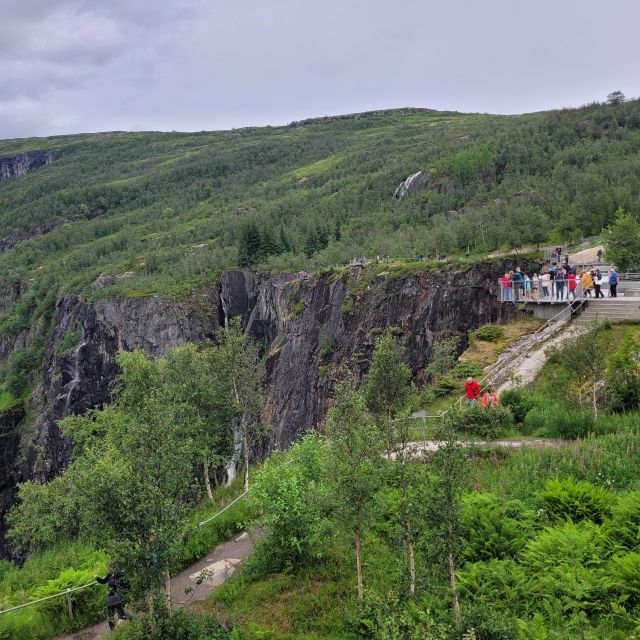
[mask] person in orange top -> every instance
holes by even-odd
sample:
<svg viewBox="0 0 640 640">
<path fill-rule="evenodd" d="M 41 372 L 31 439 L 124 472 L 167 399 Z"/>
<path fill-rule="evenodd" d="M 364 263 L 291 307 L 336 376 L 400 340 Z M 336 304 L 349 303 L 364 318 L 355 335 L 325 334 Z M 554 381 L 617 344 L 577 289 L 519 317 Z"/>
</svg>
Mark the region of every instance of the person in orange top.
<svg viewBox="0 0 640 640">
<path fill-rule="evenodd" d="M 485 407 L 494 406 L 498 406 L 498 397 L 496 392 L 490 388 L 483 394 L 482 401 L 482 405 Z"/>
</svg>

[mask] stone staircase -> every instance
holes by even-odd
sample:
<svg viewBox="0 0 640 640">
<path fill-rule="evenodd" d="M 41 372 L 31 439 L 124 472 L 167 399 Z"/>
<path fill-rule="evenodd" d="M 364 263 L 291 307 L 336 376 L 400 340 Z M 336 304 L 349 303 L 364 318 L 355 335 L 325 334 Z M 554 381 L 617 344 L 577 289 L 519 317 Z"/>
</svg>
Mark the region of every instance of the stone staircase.
<svg viewBox="0 0 640 640">
<path fill-rule="evenodd" d="M 592 324 L 594 321 L 608 319 L 612 321 L 629 320 L 636 320 L 640 321 L 640 293 L 636 296 L 630 296 L 627 292 L 624 297 L 591 299 L 586 302 L 584 311 L 580 314 L 576 320 L 577 324 Z"/>
</svg>

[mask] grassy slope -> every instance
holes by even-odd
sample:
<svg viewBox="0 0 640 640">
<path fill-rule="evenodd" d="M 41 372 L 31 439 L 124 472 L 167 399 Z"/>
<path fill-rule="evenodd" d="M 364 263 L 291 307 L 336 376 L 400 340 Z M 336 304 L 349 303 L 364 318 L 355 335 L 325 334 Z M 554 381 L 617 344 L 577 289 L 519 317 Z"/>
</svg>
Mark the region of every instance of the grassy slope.
<svg viewBox="0 0 640 640">
<path fill-rule="evenodd" d="M 355 118 L 318 119 L 302 127 L 273 127 L 197 133 L 109 133 L 23 140 L 0 141 L 0 158 L 32 149 L 50 151 L 55 162 L 24 177 L 0 183 L 0 235 L 4 237 L 48 219 L 66 217 L 102 205 L 108 212 L 95 220 L 73 222 L 0 255 L 0 290 L 3 284 L 33 278 L 36 285 L 46 279 L 46 289 L 85 290 L 100 272 L 130 271 L 136 275 L 99 295 L 179 290 L 214 277 L 219 270 L 237 263 L 237 244 L 241 228 L 249 220 L 274 230 L 279 243 L 284 235 L 291 251 L 280 245 L 271 257 L 262 256 L 263 266 L 290 268 L 334 264 L 363 253 L 411 256 L 424 251 L 437 227 L 441 252 L 471 246 L 481 249 L 521 239 L 504 232 L 505 215 L 515 215 L 512 228 L 519 232 L 532 208 L 549 218 L 542 230 L 562 236 L 597 232 L 619 205 L 640 211 L 637 186 L 632 179 L 637 168 L 640 145 L 640 103 L 633 102 L 617 109 L 603 106 L 514 117 L 412 110 L 384 112 Z M 438 176 L 431 188 L 414 194 L 400 202 L 391 197 L 398 183 L 416 170 L 435 168 Z M 327 230 L 329 246 L 315 250 L 311 259 L 304 257 L 305 238 L 316 225 Z M 479 147 L 489 154 L 483 161 L 465 154 Z M 446 213 L 466 209 L 462 216 Z M 617 117 L 625 126 L 612 125 Z"/>
</svg>

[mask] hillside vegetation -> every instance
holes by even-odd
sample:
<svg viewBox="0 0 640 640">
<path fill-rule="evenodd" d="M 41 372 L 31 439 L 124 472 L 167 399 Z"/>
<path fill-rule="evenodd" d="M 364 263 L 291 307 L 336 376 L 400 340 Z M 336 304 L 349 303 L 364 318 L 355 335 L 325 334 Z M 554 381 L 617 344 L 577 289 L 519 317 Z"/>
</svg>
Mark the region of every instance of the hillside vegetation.
<svg viewBox="0 0 640 640">
<path fill-rule="evenodd" d="M 0 291 L 8 284 L 30 289 L 36 299 L 63 286 L 67 291 L 84 291 L 99 274 L 128 274 L 99 295 L 179 290 L 213 278 L 220 269 L 240 264 L 289 269 L 339 264 L 357 255 L 443 255 L 459 250 L 475 252 L 547 240 L 561 240 L 598 233 L 621 207 L 636 216 L 640 213 L 640 101 L 518 116 L 479 115 L 409 109 L 312 120 L 287 126 L 193 133 L 110 133 L 0 142 L 0 158 L 35 150 L 48 152 L 53 162 L 27 175 L 0 182 L 0 239 L 26 232 L 45 221 L 74 219 L 44 235 L 22 242 L 0 255 Z M 392 197 L 401 180 L 422 169 L 424 178 L 402 200 Z"/>
</svg>

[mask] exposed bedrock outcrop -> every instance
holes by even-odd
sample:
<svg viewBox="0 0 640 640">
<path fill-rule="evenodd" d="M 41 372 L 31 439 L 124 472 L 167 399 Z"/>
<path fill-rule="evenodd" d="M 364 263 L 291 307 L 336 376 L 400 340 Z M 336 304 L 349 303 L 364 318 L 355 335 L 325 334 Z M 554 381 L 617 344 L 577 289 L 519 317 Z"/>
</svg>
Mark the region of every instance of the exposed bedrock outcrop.
<svg viewBox="0 0 640 640">
<path fill-rule="evenodd" d="M 77 296 L 64 296 L 58 300 L 52 330 L 48 338 L 41 381 L 32 398 L 29 413 L 34 416 L 21 438 L 5 440 L 0 446 L 3 465 L 0 471 L 0 507 L 13 499 L 15 482 L 31 478 L 46 481 L 61 471 L 69 462 L 72 447 L 55 423 L 62 418 L 108 402 L 117 370 L 114 358 L 118 350 L 142 349 L 151 356 L 161 356 L 176 345 L 215 337 L 216 331 L 233 317 L 241 316 L 244 330 L 261 344 L 266 355 L 267 371 L 264 418 L 274 426 L 273 444 L 284 448 L 324 420 L 336 381 L 348 370 L 359 382 L 367 371 L 377 336 L 387 327 L 392 327 L 407 349 L 407 360 L 418 383 L 422 380 L 424 366 L 431 360 L 436 340 L 456 332 L 466 341 L 467 330 L 486 323 L 500 321 L 514 310 L 496 300 L 497 277 L 512 264 L 498 262 L 404 275 L 374 275 L 356 266 L 347 274 L 320 274 L 308 280 L 298 280 L 290 275 L 271 275 L 239 270 L 225 271 L 216 285 L 202 289 L 186 299 L 174 300 L 157 296 L 88 302 Z M 5 351 L 21 346 L 24 337 L 3 345 Z M 2 429 L 15 433 L 15 415 Z"/>
<path fill-rule="evenodd" d="M 48 164 L 52 161 L 52 156 L 48 152 L 42 151 L 32 151 L 23 153 L 8 157 L 0 158 L 0 182 L 16 177 L 23 176 L 32 171 L 40 168 Z"/>
</svg>

